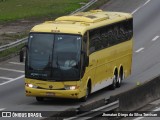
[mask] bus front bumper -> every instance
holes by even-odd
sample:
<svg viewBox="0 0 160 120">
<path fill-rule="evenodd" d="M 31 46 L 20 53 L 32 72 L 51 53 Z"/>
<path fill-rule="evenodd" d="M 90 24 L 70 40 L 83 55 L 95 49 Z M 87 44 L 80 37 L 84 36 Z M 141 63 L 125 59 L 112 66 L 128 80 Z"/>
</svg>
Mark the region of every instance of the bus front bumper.
<svg viewBox="0 0 160 120">
<path fill-rule="evenodd" d="M 30 96 L 41 97 L 45 97 L 60 98 L 66 98 L 77 99 L 81 98 L 80 94 L 79 93 L 79 89 L 73 90 L 53 90 L 39 89 L 35 88 L 25 87 L 26 96 Z"/>
</svg>

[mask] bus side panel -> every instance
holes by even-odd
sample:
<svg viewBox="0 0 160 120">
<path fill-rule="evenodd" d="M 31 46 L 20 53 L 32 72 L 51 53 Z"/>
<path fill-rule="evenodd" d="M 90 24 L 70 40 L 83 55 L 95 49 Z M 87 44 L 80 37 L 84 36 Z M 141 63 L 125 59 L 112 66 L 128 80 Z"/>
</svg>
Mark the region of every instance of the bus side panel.
<svg viewBox="0 0 160 120">
<path fill-rule="evenodd" d="M 118 68 L 122 65 L 124 70 L 125 77 L 127 77 L 131 74 L 132 56 L 132 40 L 119 44 L 105 49 L 92 53 L 90 56 L 90 64 L 93 67 L 88 67 L 88 69 L 86 69 L 90 71 L 91 78 L 95 78 L 93 79 L 92 80 L 92 92 L 98 91 L 99 90 L 112 84 L 112 82 L 114 75 L 114 69 L 116 68 L 119 70 Z M 91 64 L 91 63 L 95 63 L 93 64 Z"/>
<path fill-rule="evenodd" d="M 107 70 L 108 72 L 108 74 L 111 78 L 114 74 L 114 69 L 116 68 L 118 69 L 122 64 L 124 71 L 125 77 L 128 77 L 131 73 L 132 57 L 132 40 L 125 42 L 122 43 L 109 48 L 108 49 L 107 51 L 108 53 L 107 59 L 108 63 L 107 62 L 108 66 Z"/>
<path fill-rule="evenodd" d="M 97 63 L 94 56 L 90 55 L 89 58 L 89 66 L 87 67 L 86 68 L 83 78 L 82 77 L 80 86 L 81 96 L 83 96 L 85 95 L 86 88 L 88 83 L 88 80 L 91 80 L 91 91 L 92 93 L 92 89 L 95 83 L 95 72 L 97 64 Z"/>
<path fill-rule="evenodd" d="M 90 56 L 92 56 L 94 61 L 96 61 L 96 63 L 94 67 L 95 69 L 95 77 L 94 81 L 93 90 L 92 92 L 98 91 L 98 90 L 103 88 L 111 84 L 111 81 L 108 81 L 108 77 L 109 78 L 107 74 L 107 57 L 106 59 L 107 54 L 106 49 L 104 49 L 99 51 L 98 51 L 91 54 Z"/>
</svg>

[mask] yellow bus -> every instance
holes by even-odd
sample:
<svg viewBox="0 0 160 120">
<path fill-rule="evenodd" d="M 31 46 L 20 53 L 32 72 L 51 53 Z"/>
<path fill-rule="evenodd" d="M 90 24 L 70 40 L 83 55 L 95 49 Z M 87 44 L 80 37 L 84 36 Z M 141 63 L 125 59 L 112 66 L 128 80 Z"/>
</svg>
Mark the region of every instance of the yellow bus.
<svg viewBox="0 0 160 120">
<path fill-rule="evenodd" d="M 57 98 L 64 98 L 79 99 L 85 102 L 90 94 L 108 86 L 114 89 L 121 86 L 121 83 L 123 79 L 131 74 L 133 35 L 133 18 L 131 14 L 118 12 L 108 12 L 100 10 L 93 10 L 86 12 L 82 12 L 71 15 L 65 16 L 60 17 L 52 21 L 47 21 L 32 28 L 29 35 L 28 40 L 25 65 L 25 88 L 26 96 L 35 96 L 37 101 L 41 101 L 48 97 Z"/>
</svg>

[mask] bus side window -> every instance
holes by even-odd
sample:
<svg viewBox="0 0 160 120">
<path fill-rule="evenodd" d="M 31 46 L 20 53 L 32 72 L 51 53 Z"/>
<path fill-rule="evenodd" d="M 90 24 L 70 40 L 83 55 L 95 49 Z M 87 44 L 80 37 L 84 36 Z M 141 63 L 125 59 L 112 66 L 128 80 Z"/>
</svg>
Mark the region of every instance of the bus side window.
<svg viewBox="0 0 160 120">
<path fill-rule="evenodd" d="M 91 31 L 90 30 L 89 37 L 89 54 L 93 53 L 94 52 L 102 49 L 103 48 L 102 37 L 101 39 L 100 29 L 99 28 Z"/>
<path fill-rule="evenodd" d="M 109 41 L 109 45 L 111 46 L 115 45 L 117 40 L 116 41 L 115 30 L 114 29 L 115 25 L 110 25 L 108 29 L 108 33 Z"/>
<path fill-rule="evenodd" d="M 107 26 L 106 26 L 102 28 L 101 29 L 101 36 L 103 48 L 105 48 L 109 47 L 108 39 L 109 41 L 107 30 Z"/>
<path fill-rule="evenodd" d="M 120 42 L 124 42 L 128 40 L 128 35 L 127 31 L 128 31 L 126 27 L 126 21 L 123 21 L 119 23 L 120 28 L 119 31 L 121 37 L 120 38 Z"/>
<path fill-rule="evenodd" d="M 89 48 L 89 52 L 90 54 L 96 51 L 96 44 L 95 39 L 90 39 L 90 43 L 89 46 L 90 44 Z"/>
<path fill-rule="evenodd" d="M 127 27 L 128 35 L 128 39 L 131 39 L 133 36 L 133 19 L 129 19 L 128 21 L 127 19 Z"/>
</svg>

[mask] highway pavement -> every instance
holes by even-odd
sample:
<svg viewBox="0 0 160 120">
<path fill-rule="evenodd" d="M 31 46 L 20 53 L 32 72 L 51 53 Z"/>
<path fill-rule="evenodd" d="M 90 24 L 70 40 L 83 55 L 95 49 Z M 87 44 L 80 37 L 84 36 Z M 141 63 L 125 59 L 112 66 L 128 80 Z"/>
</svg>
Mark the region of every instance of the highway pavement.
<svg viewBox="0 0 160 120">
<path fill-rule="evenodd" d="M 160 23 L 160 13 L 159 15 L 160 7 L 160 0 L 118 0 L 113 2 L 111 1 L 106 5 L 102 6 L 102 9 L 108 11 L 112 10 L 113 11 L 118 11 L 129 12 L 133 14 L 134 18 L 134 46 L 133 55 L 132 74 L 130 77 L 123 81 L 122 86 L 113 91 L 106 89 L 104 89 L 93 94 L 92 94 L 87 102 L 88 103 L 105 97 L 108 98 L 112 95 L 118 94 L 127 90 L 135 86 L 136 86 L 137 82 L 142 83 L 146 81 L 150 80 L 160 74 Z M 58 111 L 62 111 L 68 108 L 77 107 L 83 103 L 73 100 L 63 99 L 59 99 L 49 100 L 39 103 L 32 97 L 26 97 L 24 89 L 24 63 L 19 63 L 18 57 L 16 57 L 0 63 L 0 111 Z"/>
</svg>

